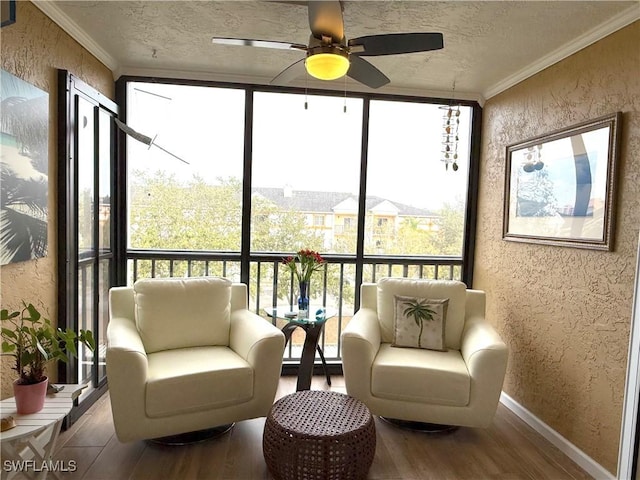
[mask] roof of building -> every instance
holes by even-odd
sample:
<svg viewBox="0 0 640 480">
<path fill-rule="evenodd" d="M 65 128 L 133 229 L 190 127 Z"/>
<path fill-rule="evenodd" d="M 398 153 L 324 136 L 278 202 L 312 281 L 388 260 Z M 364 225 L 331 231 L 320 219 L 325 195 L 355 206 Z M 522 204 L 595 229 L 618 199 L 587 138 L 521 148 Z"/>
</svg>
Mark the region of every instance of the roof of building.
<svg viewBox="0 0 640 480">
<path fill-rule="evenodd" d="M 348 204 L 347 200 L 358 201 L 357 195 L 341 192 L 309 191 L 288 189 L 284 188 L 254 187 L 251 194 L 258 194 L 284 209 L 318 213 L 332 213 L 339 204 Z M 389 210 L 389 204 L 395 206 L 399 216 L 412 216 L 429 217 L 438 216 L 434 212 L 393 201 L 388 199 L 376 196 L 366 196 L 366 211 L 372 211 L 383 204 L 385 212 Z"/>
</svg>

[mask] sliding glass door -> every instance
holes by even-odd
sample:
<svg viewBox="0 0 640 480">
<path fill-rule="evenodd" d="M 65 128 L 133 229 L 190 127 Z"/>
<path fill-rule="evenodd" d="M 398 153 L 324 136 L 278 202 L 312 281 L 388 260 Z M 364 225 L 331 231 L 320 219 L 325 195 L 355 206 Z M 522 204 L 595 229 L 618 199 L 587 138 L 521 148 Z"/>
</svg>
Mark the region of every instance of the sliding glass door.
<svg viewBox="0 0 640 480">
<path fill-rule="evenodd" d="M 89 386 L 80 397 L 79 408 L 71 414 L 72 419 L 90 406 L 106 387 L 106 328 L 108 320 L 108 292 L 113 282 L 114 262 L 113 245 L 115 224 L 112 220 L 115 158 L 116 148 L 114 120 L 118 108 L 113 102 L 65 71 L 59 71 L 60 119 L 58 215 L 59 223 L 58 245 L 59 255 L 59 290 L 58 325 L 76 330 L 90 329 L 96 337 L 97 349 L 92 352 L 80 345 L 78 359 L 60 367 L 59 378 L 62 383 L 85 383 Z"/>
</svg>

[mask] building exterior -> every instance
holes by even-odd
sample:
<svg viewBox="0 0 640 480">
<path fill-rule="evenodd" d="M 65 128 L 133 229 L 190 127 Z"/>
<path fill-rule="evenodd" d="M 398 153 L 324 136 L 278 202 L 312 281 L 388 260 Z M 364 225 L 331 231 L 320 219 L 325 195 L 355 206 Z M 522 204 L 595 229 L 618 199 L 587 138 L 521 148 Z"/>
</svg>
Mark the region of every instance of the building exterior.
<svg viewBox="0 0 640 480">
<path fill-rule="evenodd" d="M 259 196 L 272 203 L 281 210 L 300 212 L 305 216 L 305 223 L 309 228 L 322 233 L 325 250 L 332 251 L 337 240 L 343 237 L 355 235 L 357 230 L 358 196 L 350 193 L 294 190 L 290 187 L 278 188 L 255 187 L 252 192 L 252 196 Z M 387 242 L 392 241 L 404 221 L 411 221 L 421 230 L 428 232 L 437 231 L 439 216 L 431 211 L 407 205 L 377 196 L 366 196 L 367 226 L 365 233 L 377 248 L 383 250 Z"/>
</svg>

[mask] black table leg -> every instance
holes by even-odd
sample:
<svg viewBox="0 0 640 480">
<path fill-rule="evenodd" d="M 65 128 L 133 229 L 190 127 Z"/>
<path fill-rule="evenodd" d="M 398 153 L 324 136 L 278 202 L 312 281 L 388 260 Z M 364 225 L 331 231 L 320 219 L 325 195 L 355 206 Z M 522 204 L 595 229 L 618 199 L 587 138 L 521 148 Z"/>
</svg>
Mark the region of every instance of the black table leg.
<svg viewBox="0 0 640 480">
<path fill-rule="evenodd" d="M 329 386 L 331 386 L 331 381 L 323 351 L 318 343 L 320 334 L 323 328 L 324 324 L 306 324 L 304 325 L 292 323 L 288 323 L 281 329 L 285 336 L 285 346 L 290 341 L 293 331 L 299 327 L 305 329 L 305 339 L 298 374 L 297 387 L 297 391 L 306 390 L 310 389 L 315 361 L 315 353 L 317 351 L 321 359 L 324 372 Z"/>
<path fill-rule="evenodd" d="M 317 351 L 321 359 L 323 367 L 327 382 L 328 385 L 331 386 L 331 381 L 330 376 L 328 372 L 328 368 L 326 362 L 323 351 L 319 345 L 317 345 Z"/>
<path fill-rule="evenodd" d="M 315 359 L 315 354 L 318 343 L 319 335 L 322 329 L 322 325 L 304 325 L 303 327 L 306 333 L 298 375 L 297 387 L 297 391 L 306 390 L 310 389 Z"/>
</svg>

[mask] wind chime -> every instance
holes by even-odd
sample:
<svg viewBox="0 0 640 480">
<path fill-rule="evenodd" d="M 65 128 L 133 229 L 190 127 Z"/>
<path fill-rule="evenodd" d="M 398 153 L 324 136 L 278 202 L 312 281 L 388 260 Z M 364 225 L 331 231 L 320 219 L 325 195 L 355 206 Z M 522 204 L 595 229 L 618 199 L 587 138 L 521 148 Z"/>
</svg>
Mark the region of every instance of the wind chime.
<svg viewBox="0 0 640 480">
<path fill-rule="evenodd" d="M 442 135 L 442 142 L 441 161 L 445 163 L 445 169 L 448 170 L 450 163 L 454 172 L 457 171 L 459 167 L 457 162 L 458 158 L 458 143 L 459 139 L 458 132 L 460 120 L 460 109 L 459 105 L 449 105 L 438 107 L 443 110 L 442 125 L 443 130 Z"/>
<path fill-rule="evenodd" d="M 447 171 L 451 163 L 453 171 L 457 171 L 459 167 L 457 162 L 458 158 L 458 144 L 459 138 L 458 134 L 460 119 L 460 106 L 451 104 L 438 107 L 443 111 L 442 122 L 442 142 L 441 161 L 445 163 L 445 168 Z M 452 103 L 455 91 L 455 82 L 454 80 L 452 94 Z"/>
</svg>

